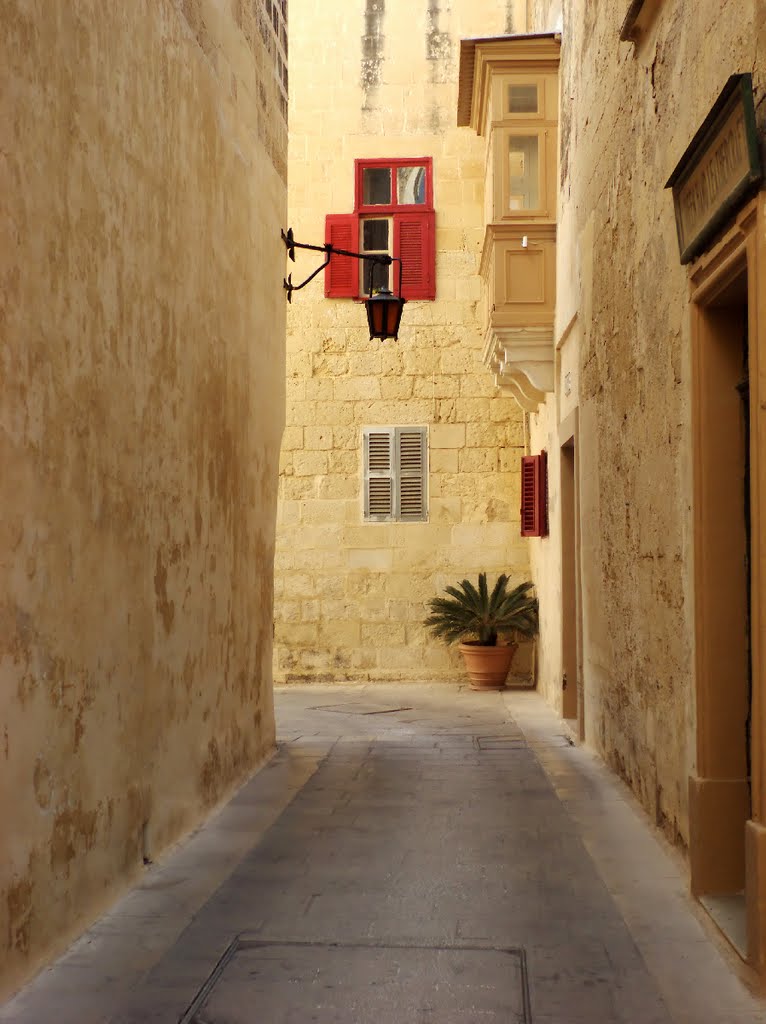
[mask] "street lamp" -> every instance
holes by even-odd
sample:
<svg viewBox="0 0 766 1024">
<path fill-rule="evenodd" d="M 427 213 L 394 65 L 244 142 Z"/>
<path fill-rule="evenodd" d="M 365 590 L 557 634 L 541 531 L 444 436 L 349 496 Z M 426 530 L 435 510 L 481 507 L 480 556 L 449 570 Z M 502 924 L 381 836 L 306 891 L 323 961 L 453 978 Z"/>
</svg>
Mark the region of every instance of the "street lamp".
<svg viewBox="0 0 766 1024">
<path fill-rule="evenodd" d="M 287 235 L 283 230 L 281 236 L 291 260 L 295 261 L 295 248 L 325 253 L 325 261 L 307 278 L 300 285 L 293 285 L 291 273 L 283 282 L 283 286 L 287 292 L 288 303 L 292 301 L 292 293 L 304 287 L 329 265 L 332 255 L 339 255 L 366 261 L 369 265 L 369 286 L 365 304 L 371 340 L 375 339 L 384 340 L 388 338 L 397 339 L 405 300 L 402 296 L 402 259 L 385 254 L 364 254 L 338 248 L 329 243 L 322 246 L 318 246 L 295 242 L 292 229 L 288 229 Z M 395 262 L 399 264 L 398 296 L 394 294 L 387 288 L 381 288 L 373 295 L 373 269 L 375 265 L 389 266 Z"/>
</svg>

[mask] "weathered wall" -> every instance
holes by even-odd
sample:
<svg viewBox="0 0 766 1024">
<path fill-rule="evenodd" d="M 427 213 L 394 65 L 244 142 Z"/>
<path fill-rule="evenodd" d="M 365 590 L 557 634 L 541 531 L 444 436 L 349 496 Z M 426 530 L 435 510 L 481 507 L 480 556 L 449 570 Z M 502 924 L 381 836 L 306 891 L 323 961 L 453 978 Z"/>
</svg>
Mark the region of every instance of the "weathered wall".
<svg viewBox="0 0 766 1024">
<path fill-rule="evenodd" d="M 460 37 L 503 32 L 518 3 L 363 0 L 329 5 L 310 0 L 292 0 L 290 52 L 291 94 L 290 221 L 299 241 L 322 241 L 325 214 L 352 212 L 354 158 L 433 156 L 437 234 L 437 301 L 407 303 L 399 342 L 368 342 L 363 308 L 350 300 L 324 300 L 320 280 L 295 296 L 288 318 L 288 421 L 283 449 L 277 571 L 277 680 L 462 678 L 457 653 L 434 645 L 421 628 L 427 600 L 466 575 L 510 571 L 520 579 L 529 575 L 526 546 L 519 536 L 518 461 L 523 449 L 523 419 L 513 399 L 499 395 L 481 359 L 478 264 L 483 238 L 483 140 L 456 126 L 458 48 Z M 400 424 L 430 426 L 430 516 L 427 524 L 365 524 L 362 520 L 362 427 Z M 529 674 L 529 650 L 518 657 L 518 671 Z M 306 257 L 294 270 L 295 278 L 315 265 Z"/>
<path fill-rule="evenodd" d="M 671 197 L 663 185 L 729 77 L 734 72 L 753 70 L 760 100 L 766 80 L 763 46 L 758 52 L 758 26 L 766 25 L 764 3 L 751 0 L 664 0 L 649 37 L 636 47 L 618 40 L 627 5 L 567 0 L 563 13 L 560 225 L 570 225 L 559 237 L 559 300 L 568 312 L 558 320 L 559 337 L 575 315 L 577 346 L 575 388 L 579 396 L 585 711 L 586 738 L 631 785 L 655 819 L 680 845 L 688 841 L 687 779 L 694 767 L 693 614 L 691 524 L 690 331 L 686 272 L 680 265 Z M 561 411 L 551 403 L 532 429 L 540 437 L 555 437 Z M 555 27 L 557 4 L 537 3 L 535 29 Z"/>
<path fill-rule="evenodd" d="M 274 743 L 271 678 L 272 572 L 278 455 L 283 420 L 284 320 L 279 231 L 285 215 L 286 124 L 277 79 L 278 49 L 265 5 L 207 0 L 70 1 L 2 0 L 0 6 L 0 336 L 2 340 L 0 426 L 3 502 L 0 530 L 3 590 L 0 604 L 0 993 L 16 985 L 142 871 L 142 856 L 152 856 L 194 824 L 262 760 Z"/>
</svg>

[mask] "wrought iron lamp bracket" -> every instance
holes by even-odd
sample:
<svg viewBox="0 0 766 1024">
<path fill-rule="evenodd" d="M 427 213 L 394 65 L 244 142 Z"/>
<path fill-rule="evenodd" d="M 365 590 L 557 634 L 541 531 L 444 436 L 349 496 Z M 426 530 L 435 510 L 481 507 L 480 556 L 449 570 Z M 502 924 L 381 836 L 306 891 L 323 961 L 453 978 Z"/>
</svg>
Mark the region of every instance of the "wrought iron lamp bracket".
<svg viewBox="0 0 766 1024">
<path fill-rule="evenodd" d="M 396 261 L 399 265 L 399 294 L 401 298 L 402 268 L 401 259 L 387 254 L 372 254 L 360 253 L 338 248 L 329 243 L 322 246 L 313 245 L 297 242 L 294 238 L 293 231 L 291 227 L 286 234 L 282 229 L 281 237 L 285 245 L 290 260 L 295 261 L 295 249 L 301 249 L 325 253 L 325 261 L 318 267 L 303 281 L 299 284 L 292 284 L 292 273 L 283 282 L 283 286 L 287 293 L 287 301 L 292 302 L 292 293 L 303 288 L 328 266 L 333 255 L 338 255 L 365 261 L 370 265 L 370 296 L 372 292 L 372 270 L 374 265 L 390 266 Z"/>
</svg>

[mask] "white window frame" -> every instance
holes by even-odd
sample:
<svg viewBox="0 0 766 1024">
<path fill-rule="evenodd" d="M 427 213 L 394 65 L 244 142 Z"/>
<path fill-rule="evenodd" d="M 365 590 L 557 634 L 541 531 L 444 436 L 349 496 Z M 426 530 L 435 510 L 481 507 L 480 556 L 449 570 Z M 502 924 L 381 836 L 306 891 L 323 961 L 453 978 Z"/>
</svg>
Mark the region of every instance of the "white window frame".
<svg viewBox="0 0 766 1024">
<path fill-rule="evenodd" d="M 428 522 L 428 426 L 378 426 L 363 428 L 362 439 L 363 507 L 363 522 Z M 390 500 L 389 511 L 371 511 L 371 491 L 370 480 L 390 480 Z M 417 512 L 407 511 L 406 483 L 417 479 L 420 485 L 421 507 Z M 410 444 L 409 455 L 413 454 L 413 434 L 419 437 L 420 449 L 419 466 L 410 468 L 403 464 L 403 441 Z M 379 465 L 375 468 L 370 468 L 370 435 L 377 435 Z M 388 459 L 382 456 L 381 437 L 388 437 Z"/>
<path fill-rule="evenodd" d="M 394 235 L 394 216 L 386 215 L 364 214 L 359 217 L 359 253 L 374 255 L 393 255 Z M 370 221 L 386 221 L 388 225 L 388 249 L 366 249 L 364 245 L 364 223 Z M 369 293 L 369 269 L 363 259 L 359 265 L 359 295 L 364 296 Z M 388 275 L 388 288 L 393 291 L 392 280 L 392 269 L 390 265 L 387 269 Z"/>
</svg>

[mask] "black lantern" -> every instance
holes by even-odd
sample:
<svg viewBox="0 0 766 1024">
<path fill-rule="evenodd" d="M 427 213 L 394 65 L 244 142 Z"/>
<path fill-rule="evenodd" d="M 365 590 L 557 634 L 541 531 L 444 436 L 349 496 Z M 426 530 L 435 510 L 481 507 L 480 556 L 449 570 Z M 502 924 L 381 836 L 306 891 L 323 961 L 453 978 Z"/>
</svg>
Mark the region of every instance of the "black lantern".
<svg viewBox="0 0 766 1024">
<path fill-rule="evenodd" d="M 370 340 L 377 339 L 383 340 L 390 338 L 397 340 L 405 300 L 395 295 L 387 288 L 382 288 L 374 295 L 369 296 L 365 301 L 370 335 Z"/>
<path fill-rule="evenodd" d="M 371 340 L 375 339 L 384 340 L 391 338 L 397 340 L 405 300 L 402 296 L 402 260 L 385 254 L 364 254 L 336 248 L 330 242 L 323 246 L 317 246 L 295 242 L 292 229 L 288 229 L 287 234 L 283 231 L 281 236 L 287 249 L 290 259 L 295 261 L 295 248 L 324 252 L 326 261 L 316 269 L 308 278 L 298 285 L 293 285 L 291 274 L 283 282 L 283 286 L 287 292 L 288 303 L 292 301 L 293 291 L 302 289 L 328 265 L 333 255 L 340 255 L 366 261 L 370 269 L 368 294 L 365 300 L 365 304 Z M 394 295 L 387 287 L 379 289 L 373 294 L 373 269 L 375 265 L 391 266 L 394 262 L 399 263 L 399 295 Z"/>
</svg>

